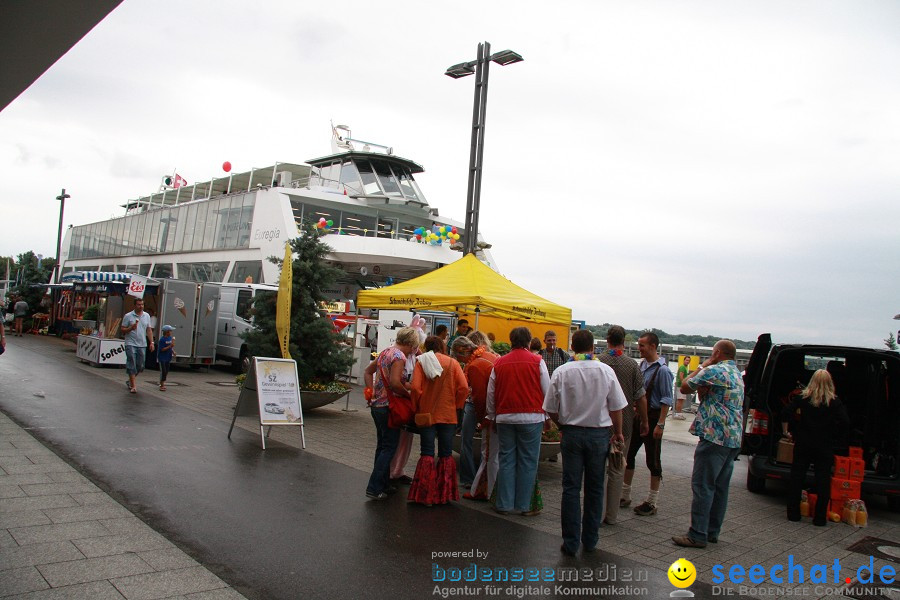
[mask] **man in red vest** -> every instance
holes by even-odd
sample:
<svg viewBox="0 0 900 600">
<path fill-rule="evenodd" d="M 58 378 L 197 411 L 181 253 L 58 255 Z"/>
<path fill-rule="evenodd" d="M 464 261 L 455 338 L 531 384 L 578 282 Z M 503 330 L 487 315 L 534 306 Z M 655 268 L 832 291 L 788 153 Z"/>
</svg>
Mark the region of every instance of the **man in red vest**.
<svg viewBox="0 0 900 600">
<path fill-rule="evenodd" d="M 524 515 L 529 513 L 533 489 L 536 478 L 543 425 L 546 417 L 542 407 L 545 393 L 549 387 L 550 378 L 546 365 L 539 355 L 531 353 L 528 348 L 532 338 L 530 330 L 525 327 L 517 327 L 510 332 L 511 352 L 496 360 L 488 385 L 486 407 L 488 418 L 493 418 L 497 426 L 499 442 L 499 470 L 498 474 L 496 511 L 502 515 L 514 511 Z"/>
</svg>

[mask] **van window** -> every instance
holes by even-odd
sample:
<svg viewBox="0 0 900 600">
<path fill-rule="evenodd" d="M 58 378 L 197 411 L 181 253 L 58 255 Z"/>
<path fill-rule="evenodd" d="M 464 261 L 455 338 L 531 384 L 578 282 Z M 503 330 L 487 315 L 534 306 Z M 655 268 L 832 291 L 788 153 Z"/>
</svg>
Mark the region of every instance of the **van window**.
<svg viewBox="0 0 900 600">
<path fill-rule="evenodd" d="M 841 365 L 845 365 L 845 358 L 843 357 L 824 356 L 812 355 L 804 355 L 804 368 L 808 371 L 815 371 L 819 369 L 827 369 L 830 363 L 840 363 Z"/>
<path fill-rule="evenodd" d="M 251 290 L 239 290 L 236 304 L 235 313 L 237 316 L 245 320 L 249 321 L 251 317 L 251 313 L 253 298 Z"/>
</svg>

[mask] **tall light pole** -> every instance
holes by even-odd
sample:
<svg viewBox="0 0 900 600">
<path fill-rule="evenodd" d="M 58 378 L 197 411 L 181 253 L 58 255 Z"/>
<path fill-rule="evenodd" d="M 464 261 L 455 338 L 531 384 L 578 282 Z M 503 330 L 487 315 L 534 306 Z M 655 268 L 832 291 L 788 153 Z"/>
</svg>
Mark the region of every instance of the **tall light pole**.
<svg viewBox="0 0 900 600">
<path fill-rule="evenodd" d="M 473 120 L 466 207 L 464 254 L 476 253 L 480 205 L 480 196 L 482 177 L 484 138 L 489 70 L 489 66 L 492 61 L 502 66 L 523 61 L 523 57 L 517 53 L 507 49 L 491 55 L 489 42 L 478 43 L 477 60 L 450 66 L 444 74 L 456 79 L 472 75 L 476 75 L 473 114 Z"/>
<path fill-rule="evenodd" d="M 55 198 L 60 201 L 60 209 L 58 233 L 56 252 L 56 261 L 54 283 L 59 283 L 61 278 L 61 244 L 63 225 L 64 204 L 66 199 L 72 197 L 67 194 L 64 188 L 63 188 L 60 195 Z"/>
</svg>

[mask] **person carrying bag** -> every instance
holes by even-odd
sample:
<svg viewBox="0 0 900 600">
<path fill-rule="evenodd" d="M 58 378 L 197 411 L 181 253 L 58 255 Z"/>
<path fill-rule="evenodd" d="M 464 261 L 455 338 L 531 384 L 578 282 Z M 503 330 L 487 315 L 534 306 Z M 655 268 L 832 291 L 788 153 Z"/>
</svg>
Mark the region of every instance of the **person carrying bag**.
<svg viewBox="0 0 900 600">
<path fill-rule="evenodd" d="M 415 423 L 419 428 L 421 443 L 421 453 L 409 492 L 408 501 L 430 506 L 434 504 L 443 504 L 459 499 L 456 465 L 452 457 L 452 444 L 457 425 L 457 411 L 462 409 L 468 394 L 468 383 L 458 362 L 445 354 L 444 341 L 438 336 L 429 336 L 425 342 L 425 353 L 417 359 L 410 391 L 415 412 Z M 435 439 L 438 447 L 438 461 L 435 465 Z"/>
</svg>

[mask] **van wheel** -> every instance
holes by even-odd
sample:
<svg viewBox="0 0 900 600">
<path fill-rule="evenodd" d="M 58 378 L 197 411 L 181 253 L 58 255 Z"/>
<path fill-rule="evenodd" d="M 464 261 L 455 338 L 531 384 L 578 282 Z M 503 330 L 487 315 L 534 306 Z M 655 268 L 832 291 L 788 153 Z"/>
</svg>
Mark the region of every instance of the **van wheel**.
<svg viewBox="0 0 900 600">
<path fill-rule="evenodd" d="M 895 495 L 891 494 L 892 495 L 887 495 L 887 501 L 889 509 L 893 512 L 900 512 L 900 496 Z"/>
<path fill-rule="evenodd" d="M 246 347 L 243 347 L 240 352 L 240 356 L 238 364 L 239 372 L 242 373 L 248 373 L 249 371 L 251 358 Z"/>
<path fill-rule="evenodd" d="M 747 488 L 749 492 L 756 493 L 764 493 L 766 480 L 762 477 L 758 477 L 752 474 L 748 468 L 747 479 Z"/>
</svg>

